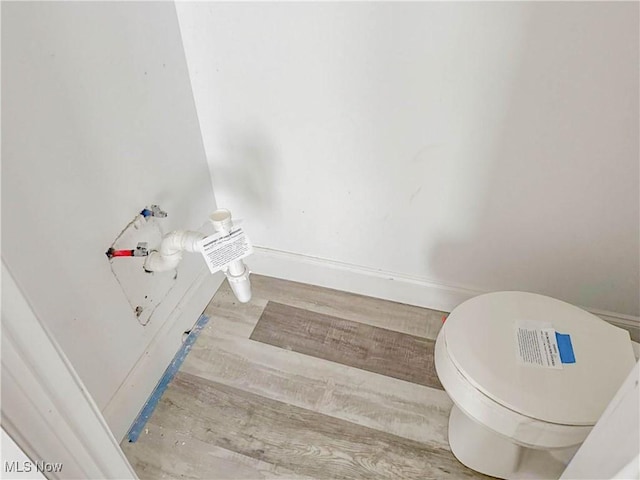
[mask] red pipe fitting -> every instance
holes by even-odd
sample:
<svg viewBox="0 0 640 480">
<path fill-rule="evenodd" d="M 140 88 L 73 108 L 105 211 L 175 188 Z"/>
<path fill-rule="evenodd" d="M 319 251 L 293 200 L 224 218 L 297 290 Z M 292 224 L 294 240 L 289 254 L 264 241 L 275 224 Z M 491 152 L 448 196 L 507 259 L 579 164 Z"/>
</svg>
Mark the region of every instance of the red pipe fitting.
<svg viewBox="0 0 640 480">
<path fill-rule="evenodd" d="M 114 257 L 129 257 L 134 256 L 134 251 L 132 250 L 116 250 L 112 248 L 109 248 L 106 253 L 106 256 L 110 259 Z"/>
</svg>

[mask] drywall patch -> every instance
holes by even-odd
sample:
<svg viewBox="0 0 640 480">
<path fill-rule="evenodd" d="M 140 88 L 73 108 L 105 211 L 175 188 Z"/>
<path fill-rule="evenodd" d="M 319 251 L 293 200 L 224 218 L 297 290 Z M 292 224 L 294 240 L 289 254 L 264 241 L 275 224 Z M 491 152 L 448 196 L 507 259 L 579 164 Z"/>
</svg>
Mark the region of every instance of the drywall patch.
<svg viewBox="0 0 640 480">
<path fill-rule="evenodd" d="M 145 272 L 143 266 L 145 257 L 123 257 L 110 259 L 111 270 L 122 290 L 131 308 L 133 317 L 143 326 L 149 323 L 155 310 L 176 284 L 177 276 L 177 271 L 153 273 Z M 112 247 L 117 250 L 135 249 L 140 242 L 145 242 L 150 246 L 159 245 L 163 237 L 163 232 L 157 219 L 152 217 L 143 220 L 141 215 L 137 215 L 123 230 L 113 242 Z"/>
</svg>

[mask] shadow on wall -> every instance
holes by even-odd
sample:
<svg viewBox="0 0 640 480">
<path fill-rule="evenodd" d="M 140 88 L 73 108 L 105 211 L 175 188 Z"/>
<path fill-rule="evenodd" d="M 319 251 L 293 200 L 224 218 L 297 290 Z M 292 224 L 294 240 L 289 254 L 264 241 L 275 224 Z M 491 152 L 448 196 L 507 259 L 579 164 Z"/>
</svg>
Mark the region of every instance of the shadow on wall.
<svg viewBox="0 0 640 480">
<path fill-rule="evenodd" d="M 169 216 L 161 223 L 164 233 L 177 229 L 198 229 L 204 227 L 209 227 L 209 221 L 207 216 L 202 216 L 203 209 L 193 207 L 196 205 L 201 206 L 205 202 L 210 203 L 204 211 L 211 213 L 217 208 L 215 202 L 211 203 L 210 198 L 212 188 L 210 171 L 206 163 L 190 167 L 188 172 L 178 172 L 184 165 L 178 157 L 171 167 L 175 181 L 171 186 L 160 189 L 153 198 L 149 199 L 149 203 L 156 203 L 167 210 Z M 176 215 L 176 212 L 186 212 L 182 215 Z M 185 192 L 177 196 L 176 192 Z"/>
<path fill-rule="evenodd" d="M 639 51 L 638 4 L 578 4 L 548 3 L 536 5 L 527 20 L 510 96 L 502 122 L 501 135 L 486 152 L 490 158 L 482 175 L 486 182 L 462 203 L 451 197 L 444 208 L 450 216 L 457 211 L 473 221 L 464 229 L 452 232 L 424 248 L 425 260 L 436 278 L 449 278 L 472 285 L 475 278 L 486 278 L 486 285 L 496 290 L 526 290 L 554 296 L 575 304 L 632 315 L 640 315 L 639 234 L 639 176 L 638 59 Z M 464 194 L 466 186 L 461 181 L 456 187 Z M 476 214 L 470 217 L 465 208 L 471 209 Z M 479 179 L 466 177 L 471 184 Z"/>
<path fill-rule="evenodd" d="M 278 151 L 264 128 L 257 127 L 249 128 L 245 127 L 223 129 L 220 135 L 222 143 L 218 151 L 208 158 L 217 202 L 221 208 L 232 208 L 225 205 L 225 199 L 233 200 L 234 215 L 242 215 L 243 204 L 264 218 L 273 213 L 276 200 L 275 180 L 279 175 Z M 237 192 L 242 192 L 241 204 L 236 197 Z M 235 211 L 237 205 L 239 205 L 239 211 Z"/>
</svg>

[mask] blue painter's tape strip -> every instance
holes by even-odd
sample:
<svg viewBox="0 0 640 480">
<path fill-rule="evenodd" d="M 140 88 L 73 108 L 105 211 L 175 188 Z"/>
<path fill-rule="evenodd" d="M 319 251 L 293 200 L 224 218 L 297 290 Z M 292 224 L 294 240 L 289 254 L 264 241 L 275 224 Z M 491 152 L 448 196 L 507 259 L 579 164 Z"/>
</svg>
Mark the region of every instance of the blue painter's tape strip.
<svg viewBox="0 0 640 480">
<path fill-rule="evenodd" d="M 209 317 L 205 315 L 201 315 L 169 365 L 149 398 L 136 419 L 133 423 L 127 435 L 129 442 L 136 442 L 141 433 L 156 407 L 160 399 L 171 381 L 179 369 L 197 338 L 208 321 Z"/>
<path fill-rule="evenodd" d="M 576 361 L 572 345 L 571 338 L 569 334 L 563 334 L 556 332 L 556 338 L 560 356 L 562 363 L 576 363 Z"/>
</svg>

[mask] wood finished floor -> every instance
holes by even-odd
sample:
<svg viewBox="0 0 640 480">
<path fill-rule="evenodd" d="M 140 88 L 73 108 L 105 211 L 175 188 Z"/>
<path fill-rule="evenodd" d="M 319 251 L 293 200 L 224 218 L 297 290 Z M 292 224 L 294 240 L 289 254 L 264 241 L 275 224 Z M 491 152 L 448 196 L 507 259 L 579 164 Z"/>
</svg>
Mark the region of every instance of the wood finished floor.
<svg viewBox="0 0 640 480">
<path fill-rule="evenodd" d="M 441 325 L 443 313 L 312 286 L 252 275 L 253 299 L 248 305 L 239 304 L 225 282 L 204 312 L 211 318 L 135 444 L 124 441 L 122 447 L 140 478 L 247 479 L 454 479 L 489 478 L 465 468 L 450 453 L 447 441 L 448 416 L 452 403 L 438 382 L 433 365 L 433 343 Z"/>
</svg>

